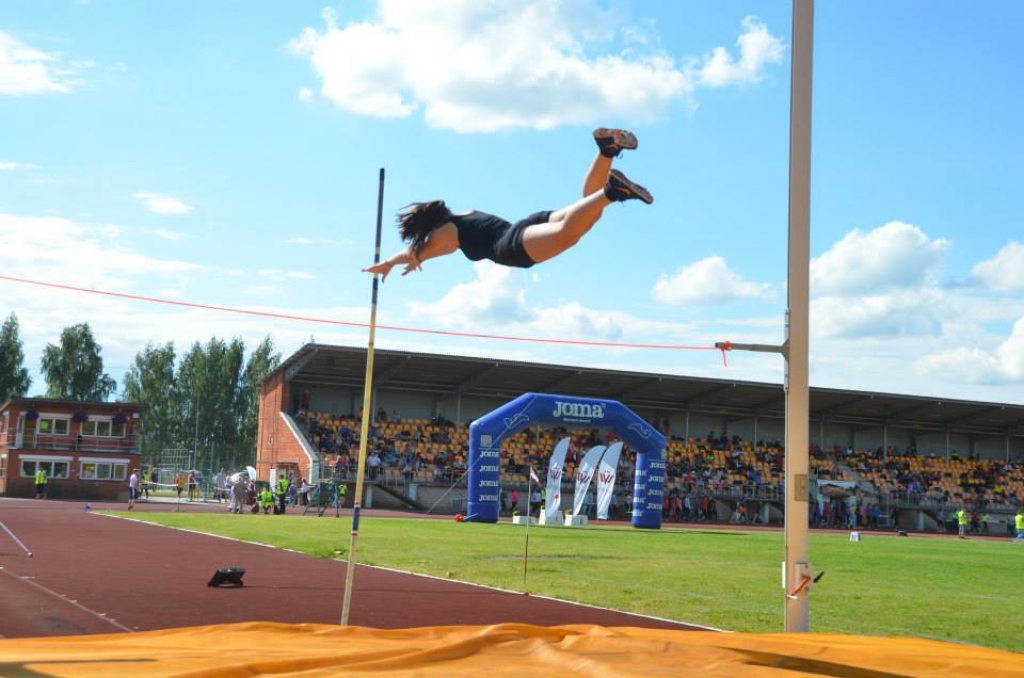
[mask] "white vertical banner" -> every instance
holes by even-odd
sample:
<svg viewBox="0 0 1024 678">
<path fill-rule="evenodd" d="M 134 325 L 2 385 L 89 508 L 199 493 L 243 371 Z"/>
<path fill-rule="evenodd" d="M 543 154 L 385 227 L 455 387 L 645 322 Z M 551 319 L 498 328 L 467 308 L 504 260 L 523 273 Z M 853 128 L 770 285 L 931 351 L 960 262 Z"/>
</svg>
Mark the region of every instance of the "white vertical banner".
<svg viewBox="0 0 1024 678">
<path fill-rule="evenodd" d="M 571 441 L 571 437 L 565 437 L 556 445 L 549 461 L 547 476 L 545 510 L 546 522 L 551 523 L 557 520 L 561 504 L 561 483 L 563 475 L 565 458 Z"/>
<path fill-rule="evenodd" d="M 613 494 L 618 462 L 623 446 L 623 442 L 617 442 L 609 446 L 600 462 L 598 474 L 597 497 L 597 520 L 607 520 L 610 504 Z"/>
<path fill-rule="evenodd" d="M 580 515 L 581 510 L 585 500 L 587 491 L 597 468 L 598 462 L 605 450 L 605 446 L 598 445 L 590 449 L 583 457 L 577 469 L 573 507 L 573 515 Z"/>
</svg>

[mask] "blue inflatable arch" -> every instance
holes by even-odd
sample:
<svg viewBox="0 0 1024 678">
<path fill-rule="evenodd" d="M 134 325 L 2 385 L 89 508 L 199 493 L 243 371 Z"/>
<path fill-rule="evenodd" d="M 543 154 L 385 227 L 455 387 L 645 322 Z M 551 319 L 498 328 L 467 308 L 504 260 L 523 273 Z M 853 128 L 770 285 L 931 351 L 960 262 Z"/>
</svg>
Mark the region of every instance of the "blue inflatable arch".
<svg viewBox="0 0 1024 678">
<path fill-rule="evenodd" d="M 527 393 L 473 422 L 469 429 L 468 489 L 467 520 L 493 523 L 498 521 L 501 465 L 500 451 L 503 440 L 525 428 L 538 425 L 564 425 L 570 428 L 610 428 L 637 453 L 632 502 L 632 526 L 638 528 L 659 529 L 661 525 L 662 499 L 664 491 L 666 443 L 664 436 L 625 406 L 616 401 L 547 394 Z"/>
</svg>

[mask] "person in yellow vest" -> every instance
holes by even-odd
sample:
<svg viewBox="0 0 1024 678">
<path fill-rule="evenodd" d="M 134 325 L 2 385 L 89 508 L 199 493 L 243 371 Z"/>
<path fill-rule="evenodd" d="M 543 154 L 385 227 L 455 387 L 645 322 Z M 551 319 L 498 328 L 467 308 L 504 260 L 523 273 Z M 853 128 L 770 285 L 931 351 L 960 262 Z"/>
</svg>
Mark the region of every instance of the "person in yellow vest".
<svg viewBox="0 0 1024 678">
<path fill-rule="evenodd" d="M 962 506 L 956 513 L 956 516 L 958 524 L 958 537 L 962 539 L 966 538 L 967 527 L 970 519 L 970 513 Z"/>
<path fill-rule="evenodd" d="M 264 513 L 269 514 L 273 507 L 274 500 L 273 495 L 269 487 L 265 487 L 260 494 L 260 504 Z"/>
<path fill-rule="evenodd" d="M 47 473 L 42 467 L 39 467 L 35 475 L 35 486 L 36 492 L 35 499 L 46 499 L 47 487 L 48 482 Z"/>
<path fill-rule="evenodd" d="M 284 514 L 285 512 L 288 494 L 289 482 L 287 477 L 283 472 L 279 472 L 276 486 L 276 490 L 278 503 L 278 507 L 275 513 Z"/>
<path fill-rule="evenodd" d="M 1024 508 L 1019 508 L 1015 517 L 1016 539 L 1020 540 L 1024 540 Z"/>
<path fill-rule="evenodd" d="M 342 482 L 338 484 L 338 508 L 344 507 L 346 498 L 348 492 L 348 488 L 346 483 Z"/>
</svg>

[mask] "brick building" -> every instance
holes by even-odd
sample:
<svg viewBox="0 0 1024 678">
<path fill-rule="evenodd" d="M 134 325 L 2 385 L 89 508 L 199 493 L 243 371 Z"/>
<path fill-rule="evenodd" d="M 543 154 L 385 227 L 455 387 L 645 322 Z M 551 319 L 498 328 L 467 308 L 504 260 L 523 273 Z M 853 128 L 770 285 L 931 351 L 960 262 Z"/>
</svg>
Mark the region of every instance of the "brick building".
<svg viewBox="0 0 1024 678">
<path fill-rule="evenodd" d="M 132 469 L 140 467 L 139 443 L 142 405 L 129 403 L 88 402 L 37 398 L 12 398 L 0 406 L 0 494 L 16 497 L 35 497 L 35 478 L 38 470 L 45 470 L 48 480 L 48 498 L 65 499 L 116 500 L 127 495 L 127 482 Z"/>
</svg>

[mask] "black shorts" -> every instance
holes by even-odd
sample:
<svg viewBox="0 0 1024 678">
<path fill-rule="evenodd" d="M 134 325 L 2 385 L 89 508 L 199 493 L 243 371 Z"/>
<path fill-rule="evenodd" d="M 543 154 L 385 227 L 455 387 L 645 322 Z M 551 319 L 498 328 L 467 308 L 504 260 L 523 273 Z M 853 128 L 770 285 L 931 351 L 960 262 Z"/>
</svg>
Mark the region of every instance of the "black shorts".
<svg viewBox="0 0 1024 678">
<path fill-rule="evenodd" d="M 138 489 L 133 487 L 129 487 L 129 498 L 132 499 L 138 499 L 139 497 L 139 491 Z"/>
<path fill-rule="evenodd" d="M 526 227 L 537 224 L 546 223 L 550 220 L 551 210 L 534 213 L 516 222 L 499 238 L 494 247 L 495 255 L 494 261 L 499 264 L 512 267 L 525 268 L 532 267 L 535 263 L 526 252 L 523 243 L 523 233 Z"/>
</svg>

